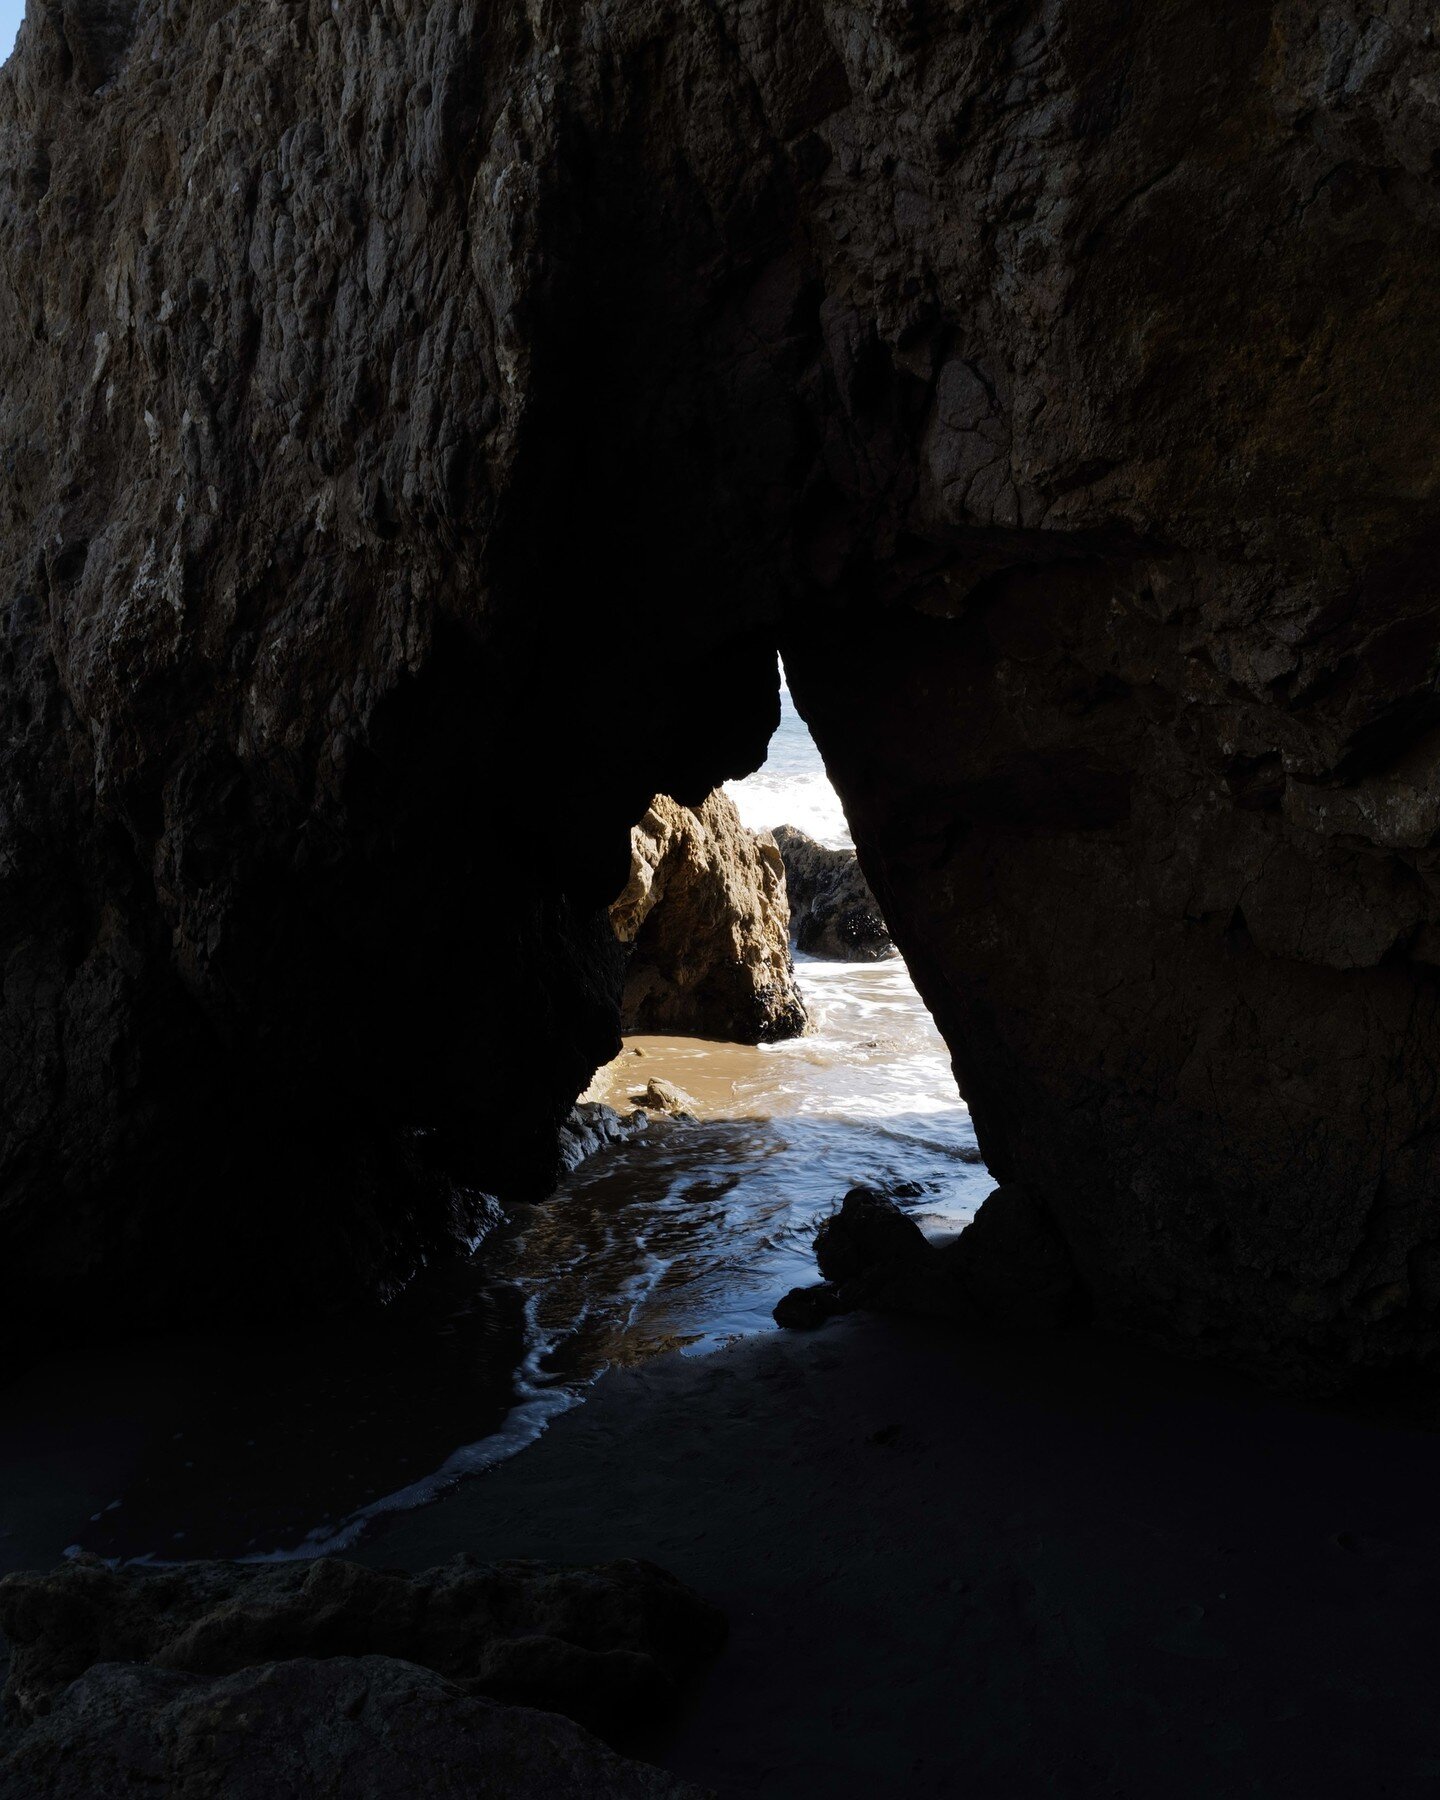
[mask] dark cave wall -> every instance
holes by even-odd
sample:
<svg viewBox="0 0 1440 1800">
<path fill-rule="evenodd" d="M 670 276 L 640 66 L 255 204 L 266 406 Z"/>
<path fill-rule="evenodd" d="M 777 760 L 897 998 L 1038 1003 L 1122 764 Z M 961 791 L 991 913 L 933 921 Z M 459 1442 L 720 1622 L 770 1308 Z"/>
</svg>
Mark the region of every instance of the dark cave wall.
<svg viewBox="0 0 1440 1800">
<path fill-rule="evenodd" d="M 0 522 L 6 619 L 0 935 L 6 960 L 0 1222 L 13 1306 L 110 1306 L 137 1274 L 156 1298 L 329 1301 L 403 1274 L 464 1230 L 464 1190 L 535 1191 L 547 1180 L 555 1121 L 614 1040 L 616 978 L 600 941 L 631 825 L 657 790 L 690 801 L 759 760 L 773 719 L 776 643 L 850 810 L 866 871 L 945 1031 L 996 1172 L 1032 1188 L 1071 1242 L 1101 1316 L 1311 1371 L 1426 1354 L 1435 1342 L 1435 582 L 1438 62 L 1421 8 L 1026 0 L 984 5 L 388 4 L 350 15 L 319 5 L 53 6 L 32 1 L 20 49 L 0 79 Z"/>
<path fill-rule="evenodd" d="M 655 684 L 645 739 L 621 727 L 658 579 L 628 484 L 581 430 L 588 408 L 615 409 L 617 376 L 561 280 L 585 224 L 562 194 L 547 56 L 518 11 L 414 6 L 335 23 L 327 8 L 139 7 L 133 41 L 100 91 L 74 48 L 88 13 L 33 6 L 0 95 L 0 338 L 4 351 L 7 793 L 0 903 L 6 972 L 0 1168 L 0 1312 L 70 1326 L 235 1308 L 318 1309 L 403 1282 L 420 1261 L 466 1239 L 481 1191 L 534 1196 L 554 1179 L 556 1125 L 617 1041 L 620 967 L 605 912 L 627 875 L 629 829 L 658 787 L 695 797 L 759 759 L 778 712 L 772 638 L 734 610 L 665 607 L 671 671 L 703 661 L 709 683 Z"/>
</svg>

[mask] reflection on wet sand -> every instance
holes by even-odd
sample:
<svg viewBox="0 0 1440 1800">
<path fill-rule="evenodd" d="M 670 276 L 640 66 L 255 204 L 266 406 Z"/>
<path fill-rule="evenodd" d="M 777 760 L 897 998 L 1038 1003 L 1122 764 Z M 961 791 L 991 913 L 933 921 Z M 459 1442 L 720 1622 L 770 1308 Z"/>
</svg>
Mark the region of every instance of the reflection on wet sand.
<svg viewBox="0 0 1440 1800">
<path fill-rule="evenodd" d="M 990 1186 L 941 1041 L 898 958 L 880 965 L 801 963 L 800 976 L 817 1023 L 809 1036 L 777 1045 L 754 1047 L 672 1038 L 635 1038 L 594 1083 L 589 1096 L 624 1110 L 658 1077 L 682 1091 L 696 1116 L 693 1121 L 658 1120 L 641 1134 L 579 1168 L 554 1200 L 535 1210 L 506 1252 L 515 1279 L 534 1296 L 537 1327 L 555 1338 L 550 1364 L 582 1380 L 609 1362 L 627 1362 L 665 1347 L 708 1349 L 740 1334 L 770 1329 L 773 1301 L 789 1287 L 814 1278 L 811 1247 L 815 1226 L 855 1183 L 904 1180 L 920 1191 L 906 1203 L 933 1232 L 959 1229 L 971 1216 Z"/>
</svg>

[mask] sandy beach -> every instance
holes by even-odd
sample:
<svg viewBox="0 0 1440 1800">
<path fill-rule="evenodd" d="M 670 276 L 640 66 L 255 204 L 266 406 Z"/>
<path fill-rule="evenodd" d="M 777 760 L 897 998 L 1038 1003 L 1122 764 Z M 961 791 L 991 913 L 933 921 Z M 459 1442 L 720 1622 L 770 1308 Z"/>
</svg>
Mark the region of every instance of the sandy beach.
<svg viewBox="0 0 1440 1800">
<path fill-rule="evenodd" d="M 770 1336 L 704 1359 L 669 1358 L 605 1376 L 590 1404 L 565 1417 L 528 1453 L 425 1511 L 399 1517 L 359 1553 L 375 1563 L 419 1570 L 464 1547 L 486 1555 L 586 1560 L 637 1554 L 660 1562 L 729 1612 L 731 1640 L 673 1729 L 636 1748 L 730 1800 L 953 1795 L 998 1800 L 1045 1796 L 1433 1796 L 1440 1781 L 1440 1736 L 1428 1644 L 1440 1594 L 1440 1437 L 1295 1405 L 1224 1376 L 1162 1362 L 1084 1335 L 972 1342 L 909 1324 L 853 1319 L 813 1337 Z"/>
</svg>

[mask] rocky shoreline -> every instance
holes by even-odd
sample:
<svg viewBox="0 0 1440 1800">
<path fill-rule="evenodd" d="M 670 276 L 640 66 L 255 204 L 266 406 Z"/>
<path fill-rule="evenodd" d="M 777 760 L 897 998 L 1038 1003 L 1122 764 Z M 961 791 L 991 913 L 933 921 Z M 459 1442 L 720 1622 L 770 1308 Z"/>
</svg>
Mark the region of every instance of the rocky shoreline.
<svg viewBox="0 0 1440 1800">
<path fill-rule="evenodd" d="M 610 1378 L 528 1455 L 366 1542 L 414 1571 L 483 1549 L 486 1569 L 388 1586 L 324 1562 L 299 1582 L 203 1571 L 231 1623 L 333 1581 L 377 1620 L 491 1581 L 524 1628 L 454 1662 L 403 1632 L 224 1669 L 159 1667 L 138 1617 L 161 1586 L 81 1568 L 12 1589 L 20 1685 L 105 1589 L 104 1654 L 18 1728 L 0 1794 L 236 1800 L 488 1790 L 782 1798 L 1433 1795 L 1440 1770 L 1428 1652 L 1440 1589 L 1435 1440 L 1385 1423 L 1388 1405 L 1431 1417 L 1440 1342 L 1440 34 L 1419 0 L 920 5 L 914 0 L 385 0 L 32 0 L 0 76 L 0 1368 L 64 1353 L 82 1414 L 118 1343 L 184 1330 L 226 1359 L 238 1409 L 203 1414 L 210 1468 L 167 1437 L 151 1531 L 164 1555 L 195 1543 L 168 1508 L 179 1487 L 219 1535 L 292 1476 L 235 1417 L 281 1415 L 325 1501 L 284 1525 L 292 1549 L 341 1497 L 362 1526 L 406 1459 L 500 1432 L 527 1364 L 600 1353 L 583 1286 L 606 1251 L 625 1320 L 712 1218 L 760 1220 L 746 1246 L 794 1274 L 806 1221 L 757 1199 L 754 1120 L 651 1126 L 685 1101 L 648 1081 L 623 1118 L 581 1099 L 630 1029 L 708 1034 L 782 1058 L 807 1021 L 788 934 L 832 957 L 898 951 L 940 1034 L 995 1192 L 954 1242 L 929 1242 L 889 1205 L 874 1146 L 820 1243 L 822 1277 L 780 1303 L 801 1334 Z M 525 1667 L 531 1700 L 685 1656 L 538 1628 L 509 1556 L 590 1568 L 651 1554 L 730 1617 L 735 1633 L 662 1741 L 674 1778 L 619 1762 L 580 1725 L 466 1687 Z M 532 1293 L 454 1292 L 413 1377 L 377 1321 L 459 1279 L 593 1147 L 636 1150 L 694 1133 L 716 1166 L 678 1184 L 660 1154 L 551 1241 L 573 1283 L 555 1345 L 534 1343 Z M 781 720 L 780 669 L 842 804 L 855 858 L 745 833 L 723 788 L 760 767 Z M 1372 1404 L 1369 1424 L 1284 1407 L 1158 1355 Z M 870 1115 L 915 1147 L 934 1116 L 897 1080 Z M 43 1417 L 23 1507 L 44 1514 L 50 1457 L 85 1458 Z M 348 1397 L 338 1431 L 306 1383 L 315 1368 Z M 791 1158 L 834 1171 L 797 1106 Z M 210 1391 L 175 1339 L 159 1380 Z M 401 1439 L 371 1458 L 372 1387 Z M 530 1435 L 573 1396 L 526 1393 Z"/>
<path fill-rule="evenodd" d="M 947 1042 L 993 1167 L 1036 1197 L 1066 1241 L 1095 1316 L 1207 1354 L 1278 1364 L 1319 1384 L 1426 1366 L 1440 1340 L 1435 648 L 1440 632 L 1427 574 L 1436 516 L 1434 33 L 1413 6 L 1212 10 L 1159 0 L 1096 31 L 1082 0 L 1008 9 L 698 8 L 641 0 L 584 8 L 288 5 L 35 0 L 0 78 L 0 703 L 0 956 L 7 974 L 0 1054 L 0 1324 L 9 1350 L 154 1321 L 328 1313 L 395 1290 L 475 1235 L 477 1197 L 527 1201 L 554 1184 L 559 1126 L 618 1038 L 623 969 L 608 910 L 628 876 L 631 828 L 657 793 L 688 806 L 760 764 L 779 717 L 777 653 L 843 802 L 862 872 Z M 746 1029 L 797 1023 L 778 975 Z"/>
<path fill-rule="evenodd" d="M 1440 1473 L 1440 1437 L 1403 1424 L 1311 1408 L 1082 1330 L 971 1335 L 929 1320 L 846 1316 L 811 1334 L 777 1333 L 699 1360 L 673 1356 L 612 1374 L 526 1454 L 430 1507 L 382 1520 L 349 1560 L 289 1568 L 118 1572 L 83 1564 L 0 1584 L 0 1618 L 23 1644 L 11 1685 L 32 1712 L 83 1662 L 92 1666 L 46 1715 L 0 1727 L 0 1793 L 8 1800 L 118 1800 L 136 1769 L 179 1796 L 307 1800 L 326 1768 L 349 1800 L 476 1794 L 730 1800 L 873 1800 L 877 1792 L 984 1800 L 1103 1800 L 1117 1788 L 1201 1800 L 1234 1794 L 1371 1793 L 1381 1771 L 1399 1800 L 1421 1800 L 1440 1750 L 1422 1643 L 1440 1575 L 1440 1533 L 1428 1498 Z M 584 1658 L 647 1642 L 681 1683 L 659 1710 L 615 1733 L 618 1755 L 557 1712 L 554 1687 L 523 1690 L 538 1712 L 466 1688 L 487 1654 L 488 1614 L 446 1604 L 476 1590 L 497 1597 L 550 1584 L 557 1597 L 545 1617 L 530 1598 L 505 1616 L 504 1642 L 549 1638 L 544 1655 L 515 1658 L 529 1681 L 563 1679 L 575 1619 Z M 670 1569 L 703 1604 L 680 1598 L 681 1639 L 635 1636 L 633 1597 L 680 1592 L 634 1558 Z M 717 1645 L 712 1606 L 729 1616 L 729 1637 Z"/>
</svg>

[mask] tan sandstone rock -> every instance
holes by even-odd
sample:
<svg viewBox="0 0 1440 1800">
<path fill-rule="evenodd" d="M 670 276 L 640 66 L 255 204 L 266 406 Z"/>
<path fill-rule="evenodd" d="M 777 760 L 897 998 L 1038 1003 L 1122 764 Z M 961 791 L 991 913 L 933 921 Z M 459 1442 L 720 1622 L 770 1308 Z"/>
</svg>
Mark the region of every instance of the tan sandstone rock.
<svg viewBox="0 0 1440 1800">
<path fill-rule="evenodd" d="M 695 1035 L 740 1042 L 768 1042 L 801 1034 L 808 1019 L 795 980 L 789 945 L 789 912 L 783 863 L 771 835 L 747 832 L 730 798 L 716 790 L 695 810 L 658 795 L 633 831 L 630 880 L 610 911 L 617 937 L 632 948 L 621 1003 L 624 1030 Z"/>
</svg>

